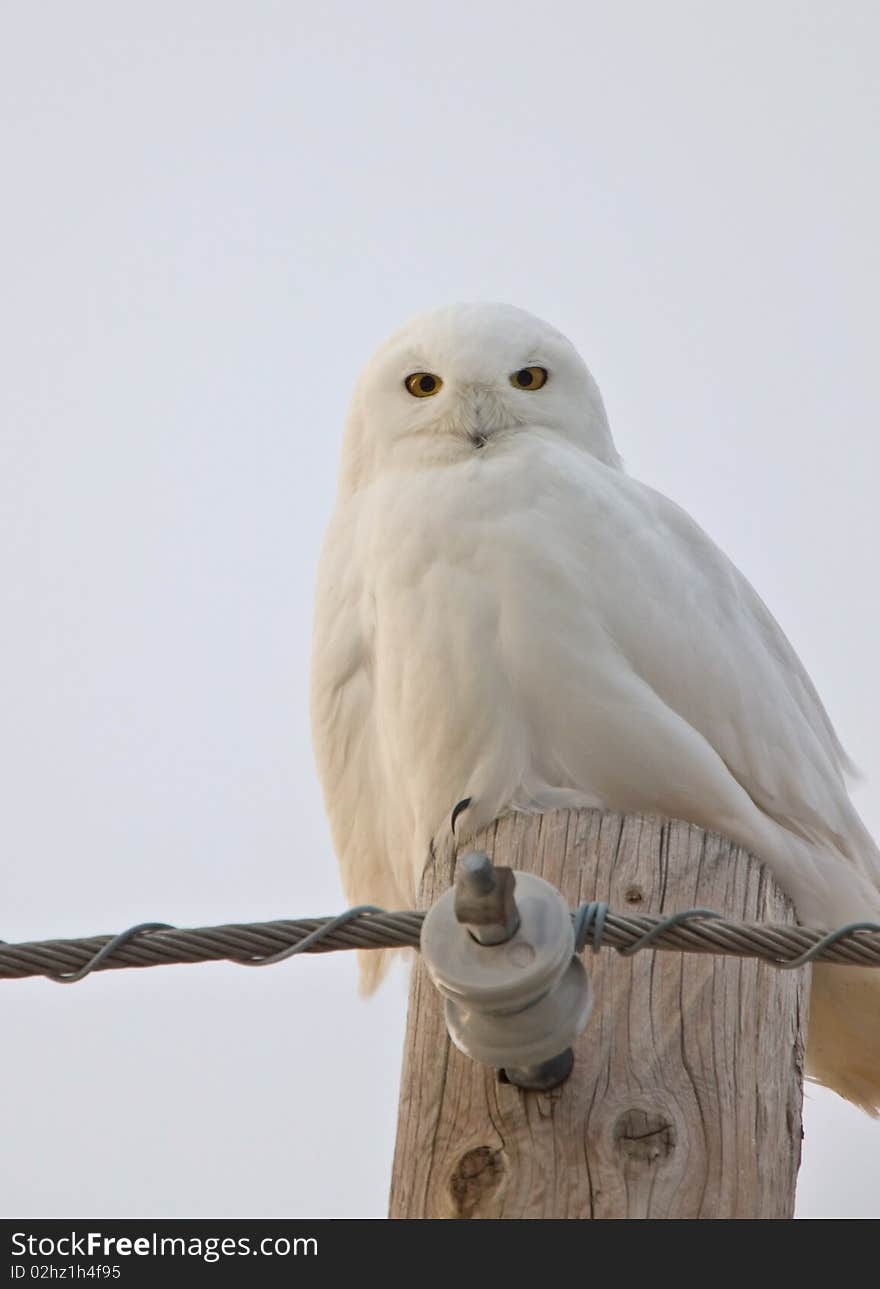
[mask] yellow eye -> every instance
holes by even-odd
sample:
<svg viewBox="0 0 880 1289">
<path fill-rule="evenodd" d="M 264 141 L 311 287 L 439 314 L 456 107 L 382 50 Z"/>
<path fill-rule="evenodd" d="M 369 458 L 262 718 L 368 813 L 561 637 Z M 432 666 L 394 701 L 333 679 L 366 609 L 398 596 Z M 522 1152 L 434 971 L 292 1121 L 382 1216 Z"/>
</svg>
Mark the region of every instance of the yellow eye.
<svg viewBox="0 0 880 1289">
<path fill-rule="evenodd" d="M 546 383 L 548 376 L 547 370 L 538 366 L 530 366 L 519 370 L 510 376 L 510 382 L 515 388 L 532 392 L 539 389 Z"/>
<path fill-rule="evenodd" d="M 426 398 L 435 395 L 440 389 L 443 383 L 440 377 L 427 372 L 417 372 L 407 377 L 404 383 L 409 393 L 417 398 Z"/>
</svg>

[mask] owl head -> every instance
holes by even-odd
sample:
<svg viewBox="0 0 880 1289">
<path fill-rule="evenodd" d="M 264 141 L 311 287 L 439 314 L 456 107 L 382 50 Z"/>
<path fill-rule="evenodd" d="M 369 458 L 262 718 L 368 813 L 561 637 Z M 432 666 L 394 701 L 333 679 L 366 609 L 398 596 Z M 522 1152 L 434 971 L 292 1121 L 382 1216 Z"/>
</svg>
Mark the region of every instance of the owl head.
<svg viewBox="0 0 880 1289">
<path fill-rule="evenodd" d="M 556 434 L 612 467 L 620 468 L 598 387 L 571 342 L 548 324 L 515 306 L 493 303 L 467 303 L 444 306 L 419 316 L 395 332 L 377 351 L 358 379 L 349 415 L 343 454 L 342 485 L 348 492 L 362 486 L 382 470 L 434 465 L 453 465 L 471 460 L 475 455 L 514 451 L 524 435 Z"/>
</svg>

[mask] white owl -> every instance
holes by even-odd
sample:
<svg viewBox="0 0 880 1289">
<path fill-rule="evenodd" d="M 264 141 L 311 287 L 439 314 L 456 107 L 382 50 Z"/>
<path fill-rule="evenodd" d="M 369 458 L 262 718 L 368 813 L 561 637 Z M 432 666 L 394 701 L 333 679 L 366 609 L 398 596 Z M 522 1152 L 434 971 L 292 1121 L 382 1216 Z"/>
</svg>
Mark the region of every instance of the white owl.
<svg viewBox="0 0 880 1289">
<path fill-rule="evenodd" d="M 851 768 L 812 683 L 777 623 L 745 579 L 686 512 L 622 470 L 597 386 L 576 351 L 559 332 L 519 309 L 494 303 L 442 307 L 413 321 L 384 343 L 357 383 L 346 431 L 336 507 L 325 542 L 318 579 L 311 700 L 316 755 L 347 898 L 394 908 L 410 907 L 428 854 L 452 846 L 451 809 L 468 797 L 468 833 L 509 810 L 591 806 L 681 818 L 729 836 L 765 860 L 793 899 L 801 922 L 820 927 L 880 917 L 880 854 L 848 797 L 843 775 Z M 808 1058 L 809 1073 L 872 1113 L 880 1109 L 880 971 L 814 967 Z M 382 970 L 376 953 L 361 955 L 365 986 L 372 987 Z"/>
</svg>

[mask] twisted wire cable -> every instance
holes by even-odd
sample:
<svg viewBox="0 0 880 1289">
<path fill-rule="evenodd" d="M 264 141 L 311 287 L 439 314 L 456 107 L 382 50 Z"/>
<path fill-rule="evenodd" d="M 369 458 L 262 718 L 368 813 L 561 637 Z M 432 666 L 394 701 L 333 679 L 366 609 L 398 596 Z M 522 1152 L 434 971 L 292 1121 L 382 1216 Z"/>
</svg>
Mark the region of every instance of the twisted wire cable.
<svg viewBox="0 0 880 1289">
<path fill-rule="evenodd" d="M 424 911 L 389 912 L 364 904 L 335 916 L 181 929 L 162 923 L 142 923 L 115 935 L 10 944 L 0 941 L 0 980 L 43 976 L 59 983 L 77 983 L 95 971 L 224 960 L 246 966 L 269 966 L 301 953 L 319 953 L 349 949 L 418 948 Z M 576 950 L 613 948 L 625 957 L 647 948 L 692 953 L 711 953 L 759 959 L 779 968 L 794 969 L 813 961 L 880 968 L 880 923 L 857 922 L 829 931 L 784 924 L 734 922 L 706 908 L 687 909 L 669 916 L 617 914 L 603 901 L 581 905 L 573 915 Z"/>
</svg>

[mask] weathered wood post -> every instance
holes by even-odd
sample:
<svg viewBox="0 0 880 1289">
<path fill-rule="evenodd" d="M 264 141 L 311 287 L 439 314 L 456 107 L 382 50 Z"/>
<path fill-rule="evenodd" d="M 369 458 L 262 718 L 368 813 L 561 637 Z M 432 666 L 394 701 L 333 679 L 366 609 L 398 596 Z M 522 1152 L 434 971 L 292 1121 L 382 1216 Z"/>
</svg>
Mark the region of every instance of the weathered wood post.
<svg viewBox="0 0 880 1289">
<path fill-rule="evenodd" d="M 404 1218 L 740 1218 L 792 1216 L 801 1145 L 802 1076 L 810 969 L 784 971 L 751 959 L 645 950 L 625 959 L 607 949 L 584 957 L 595 988 L 594 1012 L 577 1045 L 575 1070 L 567 1082 L 549 1093 L 523 1092 L 461 1054 L 448 1040 L 439 996 L 420 963 L 413 972 L 389 1216 Z M 766 870 L 738 845 L 688 824 L 581 809 L 539 816 L 507 815 L 462 849 L 485 849 L 495 863 L 535 873 L 557 886 L 572 907 L 585 900 L 604 899 L 615 909 L 664 914 L 703 905 L 738 920 L 794 922 L 793 910 Z M 453 874 L 437 867 L 426 872 L 418 903 L 425 908 L 450 884 Z"/>
</svg>

